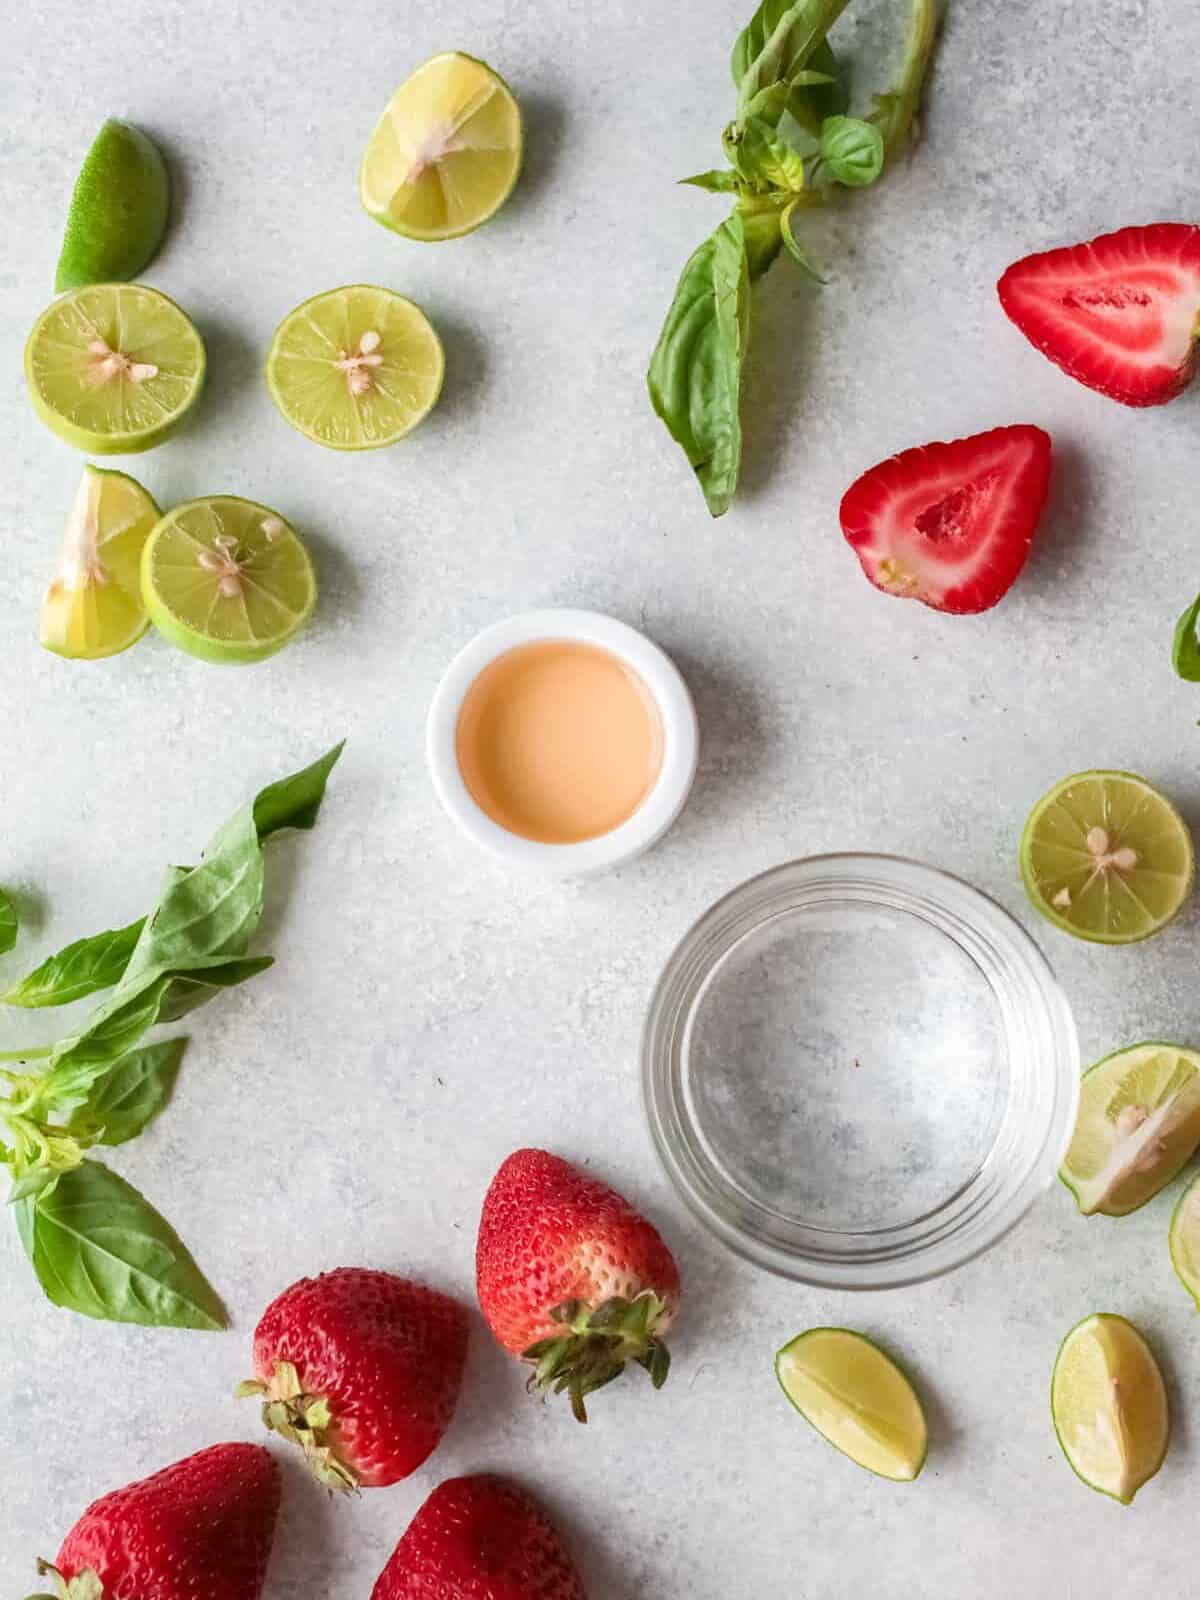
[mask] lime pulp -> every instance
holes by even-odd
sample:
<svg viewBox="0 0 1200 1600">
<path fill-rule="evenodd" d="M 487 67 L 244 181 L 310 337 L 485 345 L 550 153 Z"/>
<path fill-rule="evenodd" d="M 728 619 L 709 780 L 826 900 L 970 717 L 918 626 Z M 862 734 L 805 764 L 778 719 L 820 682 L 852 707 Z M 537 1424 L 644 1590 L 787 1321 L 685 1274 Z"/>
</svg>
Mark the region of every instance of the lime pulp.
<svg viewBox="0 0 1200 1600">
<path fill-rule="evenodd" d="M 199 335 L 183 311 L 166 296 L 143 285 L 117 283 L 76 288 L 53 302 L 38 318 L 25 347 L 25 375 L 34 409 L 43 422 L 68 443 L 90 454 L 134 453 L 149 449 L 169 437 L 198 398 L 205 371 L 205 350 Z"/>
<path fill-rule="evenodd" d="M 146 611 L 157 629 L 178 648 L 212 663 L 257 663 L 276 652 L 292 639 L 311 614 L 316 598 L 316 583 L 308 552 L 290 525 L 271 508 L 233 496 L 217 496 L 189 501 L 174 508 L 157 523 L 142 551 L 141 586 Z"/>
<path fill-rule="evenodd" d="M 1068 1333 L 1058 1353 L 1051 1382 L 1052 1419 L 1060 1445 L 1071 1467 L 1086 1485 L 1127 1505 L 1161 1466 L 1167 1450 L 1170 1422 L 1167 1395 L 1160 1369 L 1143 1336 L 1124 1318 L 1108 1312 L 1087 1316 Z"/>
<path fill-rule="evenodd" d="M 39 641 L 48 650 L 71 659 L 95 659 L 119 653 L 140 638 L 148 625 L 140 587 L 140 557 L 146 540 L 161 514 L 149 493 L 130 476 L 88 465 L 84 471 L 68 522 L 58 568 L 42 603 Z"/>
<path fill-rule="evenodd" d="M 776 1373 L 781 1386 L 794 1407 L 836 1448 L 870 1472 L 895 1481 L 910 1481 L 918 1476 L 927 1454 L 927 1428 L 922 1406 L 908 1378 L 888 1355 L 864 1335 L 842 1328 L 816 1328 L 795 1337 L 776 1354 Z"/>
</svg>

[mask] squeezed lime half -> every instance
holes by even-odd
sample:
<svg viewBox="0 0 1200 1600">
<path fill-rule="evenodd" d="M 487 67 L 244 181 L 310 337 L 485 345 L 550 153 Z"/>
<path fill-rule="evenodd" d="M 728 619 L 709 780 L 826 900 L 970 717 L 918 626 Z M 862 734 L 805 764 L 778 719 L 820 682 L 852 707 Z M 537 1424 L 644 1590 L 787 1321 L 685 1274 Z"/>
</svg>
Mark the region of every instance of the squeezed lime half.
<svg viewBox="0 0 1200 1600">
<path fill-rule="evenodd" d="M 172 509 L 156 524 L 142 552 L 141 583 L 143 600 L 151 621 L 166 638 L 180 648 L 211 663 L 233 664 L 258 662 L 280 650 L 293 638 L 312 612 L 316 599 L 316 582 L 307 550 L 291 526 L 273 509 L 235 496 L 215 496 L 189 501 Z"/>
<path fill-rule="evenodd" d="M 1060 1445 L 1072 1469 L 1090 1487 L 1127 1505 L 1161 1466 L 1167 1450 L 1170 1422 L 1167 1395 L 1160 1368 L 1142 1335 L 1127 1319 L 1108 1312 L 1087 1316 L 1068 1333 L 1058 1352 L 1051 1383 L 1052 1419 Z"/>
<path fill-rule="evenodd" d="M 441 342 L 425 314 L 412 301 L 388 289 L 355 284 L 325 292 L 302 303 L 285 318 L 276 331 L 267 356 L 266 375 L 272 398 L 285 419 L 307 437 L 334 450 L 357 451 L 389 446 L 416 427 L 436 404 L 443 383 L 444 357 Z"/>
<path fill-rule="evenodd" d="M 1129 944 L 1154 935 L 1175 917 L 1191 893 L 1194 876 L 1193 846 L 1188 828 L 1172 803 L 1143 778 L 1127 772 L 1096 770 L 1075 774 L 1056 785 L 1036 804 L 1025 825 L 1020 848 L 1021 871 L 1028 894 L 1036 908 L 1055 925 L 1078 938 L 1108 944 Z"/>
<path fill-rule="evenodd" d="M 205 369 L 205 349 L 197 331 L 183 311 L 162 293 L 139 284 L 103 284 L 74 289 L 52 303 L 38 318 L 25 347 L 25 375 L 34 409 L 43 422 L 68 443 L 90 454 L 136 453 L 150 448 L 169 438 L 199 396 Z"/>
<path fill-rule="evenodd" d="M 140 638 L 149 623 L 141 596 L 140 563 L 143 547 L 161 512 L 148 492 L 132 478 L 120 473 L 86 465 L 68 521 L 58 567 L 43 600 L 40 621 L 40 643 L 48 650 L 71 659 L 95 659 L 121 652 Z"/>
<path fill-rule="evenodd" d="M 155 143 L 139 129 L 117 119 L 106 120 L 87 154 L 75 184 L 55 280 L 56 291 L 137 277 L 157 252 L 166 226 L 169 206 L 169 183 L 165 163 Z"/>
<path fill-rule="evenodd" d="M 1170 1043 L 1148 1042 L 1128 1047 L 1109 1056 L 1090 1068 L 1081 1079 L 1079 1114 L 1059 1177 L 1072 1190 L 1081 1213 L 1123 1216 L 1139 1208 L 1178 1174 L 1200 1144 L 1200 1054 Z"/>
<path fill-rule="evenodd" d="M 900 1482 L 917 1478 L 927 1454 L 927 1428 L 922 1406 L 909 1380 L 892 1359 L 864 1335 L 842 1328 L 815 1328 L 796 1337 L 778 1351 L 775 1364 L 778 1381 L 792 1404 L 827 1440 L 856 1463 L 879 1476 Z"/>
<path fill-rule="evenodd" d="M 484 224 L 505 203 L 518 178 L 522 156 L 522 122 L 517 101 L 501 77 L 483 62 L 463 53 L 451 52 L 434 56 L 415 71 L 393 95 L 369 139 L 360 170 L 360 197 L 367 212 L 392 230 L 412 239 L 434 241 L 461 236 Z"/>
</svg>

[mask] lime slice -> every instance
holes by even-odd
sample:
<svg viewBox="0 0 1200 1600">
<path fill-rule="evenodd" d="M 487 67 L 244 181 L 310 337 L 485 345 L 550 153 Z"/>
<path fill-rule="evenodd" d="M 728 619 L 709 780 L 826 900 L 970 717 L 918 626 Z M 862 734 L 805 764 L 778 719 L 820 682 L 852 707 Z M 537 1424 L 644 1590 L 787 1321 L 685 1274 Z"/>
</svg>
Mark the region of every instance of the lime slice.
<svg viewBox="0 0 1200 1600">
<path fill-rule="evenodd" d="M 1151 1042 L 1128 1047 L 1100 1061 L 1082 1076 L 1078 1118 L 1060 1174 L 1083 1214 L 1125 1215 L 1141 1206 L 1176 1176 L 1200 1145 L 1200 1054 L 1167 1043 Z"/>
<path fill-rule="evenodd" d="M 1071 1467 L 1087 1485 L 1128 1505 L 1139 1488 L 1157 1473 L 1165 1457 L 1169 1433 L 1169 1410 L 1165 1386 L 1158 1364 L 1141 1334 L 1122 1316 L 1102 1312 L 1085 1318 L 1068 1333 L 1058 1352 L 1051 1384 L 1052 1417 L 1058 1440 Z"/>
<path fill-rule="evenodd" d="M 1026 820 L 1019 856 L 1026 889 L 1035 907 L 1057 926 L 1079 938 L 1109 944 L 1128 944 L 1150 937 L 1174 918 L 1191 892 L 1194 874 L 1193 848 L 1188 828 L 1172 804 L 1141 777 L 1118 771 L 1089 771 L 1066 778 L 1043 796 Z"/>
<path fill-rule="evenodd" d="M 68 521 L 58 569 L 46 592 L 41 611 L 40 642 L 48 650 L 72 659 L 95 659 L 120 652 L 140 638 L 148 624 L 140 587 L 140 560 L 144 543 L 161 514 L 148 492 L 130 476 L 89 466 L 84 471 Z"/>
<path fill-rule="evenodd" d="M 416 240 L 434 241 L 462 236 L 489 220 L 507 199 L 518 178 L 522 155 L 522 126 L 518 104 L 505 82 L 483 62 L 462 53 L 450 52 L 430 58 L 395 92 L 370 137 L 360 171 L 360 197 L 367 212 L 392 230 Z"/>
<path fill-rule="evenodd" d="M 909 1381 L 893 1360 L 863 1335 L 841 1328 L 817 1328 L 795 1337 L 776 1354 L 776 1374 L 787 1397 L 797 1409 L 831 1444 L 869 1471 L 892 1480 L 908 1481 L 917 1478 L 927 1453 L 927 1429 L 922 1407 Z"/>
<path fill-rule="evenodd" d="M 141 578 L 143 599 L 151 620 L 168 640 L 189 653 L 215 663 L 248 663 L 263 660 L 286 645 L 309 617 L 316 600 L 316 583 L 307 551 L 286 520 L 266 506 L 232 496 L 217 496 L 190 501 L 172 509 L 155 527 L 142 552 Z"/>
<path fill-rule="evenodd" d="M 440 393 L 445 367 L 440 339 L 420 308 L 404 297 L 385 288 L 357 285 L 327 291 L 299 305 L 277 328 L 267 357 L 266 376 L 272 397 L 284 418 L 308 438 L 337 450 L 365 450 L 390 445 L 410 431 L 430 412 Z"/>
<path fill-rule="evenodd" d="M 198 333 L 186 315 L 165 295 L 139 284 L 106 284 L 75 289 L 51 304 L 37 320 L 25 348 L 25 374 L 34 409 L 45 424 L 74 447 L 92 454 L 135 453 L 159 444 L 173 432 L 200 393 L 205 367 L 205 350 Z"/>
<path fill-rule="evenodd" d="M 1175 1208 L 1170 1226 L 1169 1241 L 1171 1260 L 1177 1275 L 1200 1309 L 1200 1176 L 1190 1183 Z"/>
<path fill-rule="evenodd" d="M 168 174 L 159 150 L 143 132 L 128 124 L 111 118 L 105 122 L 89 150 L 75 184 L 55 284 L 56 292 L 91 284 L 136 278 L 157 252 L 166 224 L 169 202 Z"/>
</svg>

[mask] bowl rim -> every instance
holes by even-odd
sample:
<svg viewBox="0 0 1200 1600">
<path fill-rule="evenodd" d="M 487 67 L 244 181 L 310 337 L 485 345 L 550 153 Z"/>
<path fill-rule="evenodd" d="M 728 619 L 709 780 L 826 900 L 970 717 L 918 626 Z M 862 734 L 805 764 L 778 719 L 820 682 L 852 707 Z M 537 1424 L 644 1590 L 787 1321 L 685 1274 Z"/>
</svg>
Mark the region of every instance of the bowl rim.
<svg viewBox="0 0 1200 1600">
<path fill-rule="evenodd" d="M 1055 1180 L 1075 1126 L 1079 1098 L 1080 1060 L 1078 1037 L 1069 1003 L 1043 951 L 1023 924 L 996 899 L 953 872 L 901 855 L 859 851 L 825 853 L 795 858 L 758 873 L 720 896 L 693 922 L 671 952 L 652 992 L 642 1033 L 641 1074 L 643 1109 L 659 1162 L 688 1210 L 733 1253 L 773 1274 L 818 1288 L 868 1290 L 901 1287 L 939 1277 L 973 1260 L 1009 1233 Z M 818 1257 L 757 1233 L 717 1209 L 689 1176 L 689 1164 L 702 1165 L 680 1150 L 684 1097 L 680 1091 L 688 1020 L 714 972 L 736 944 L 788 908 L 777 908 L 740 927 L 735 937 L 705 954 L 696 952 L 707 935 L 769 884 L 866 890 L 882 882 L 901 897 L 924 889 L 960 902 L 959 920 L 975 934 L 1000 933 L 1024 965 L 1040 1004 L 1043 1042 L 1052 1048 L 1053 1090 L 1035 1150 L 1015 1192 L 991 1205 L 988 1195 L 958 1226 L 970 1230 L 968 1237 L 915 1235 L 907 1249 Z M 911 1233 L 971 1190 L 991 1160 L 995 1144 L 972 1178 L 931 1211 L 889 1231 Z M 824 1229 L 805 1223 L 808 1234 L 825 1233 L 831 1240 L 884 1239 L 889 1229 Z M 848 896 L 830 894 L 805 898 L 804 906 Z M 962 905 L 977 914 L 978 925 L 961 917 Z M 950 927 L 935 924 L 944 936 L 958 943 Z M 849 897 L 870 904 L 872 895 L 860 893 Z M 673 984 L 684 986 L 671 998 Z"/>
<path fill-rule="evenodd" d="M 426 758 L 434 788 L 443 809 L 470 840 L 504 863 L 554 877 L 586 875 L 622 865 L 652 847 L 673 824 L 685 805 L 695 777 L 699 755 L 699 729 L 694 703 L 684 678 L 666 652 L 637 629 L 604 613 L 575 608 L 540 608 L 502 619 L 481 630 L 452 659 L 435 690 L 426 724 Z M 592 645 L 621 659 L 639 678 L 656 703 L 662 727 L 663 747 L 660 772 L 649 793 L 629 819 L 605 834 L 572 844 L 547 844 L 511 833 L 488 816 L 472 797 L 462 777 L 456 754 L 457 727 L 464 699 L 477 678 L 494 660 L 525 643 L 564 640 Z"/>
</svg>

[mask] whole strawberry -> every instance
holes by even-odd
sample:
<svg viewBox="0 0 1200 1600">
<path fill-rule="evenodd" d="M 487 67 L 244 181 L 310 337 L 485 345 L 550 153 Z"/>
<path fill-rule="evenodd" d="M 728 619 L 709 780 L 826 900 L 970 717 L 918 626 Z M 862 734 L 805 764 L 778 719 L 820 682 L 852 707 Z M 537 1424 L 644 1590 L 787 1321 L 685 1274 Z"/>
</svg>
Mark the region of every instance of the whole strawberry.
<svg viewBox="0 0 1200 1600">
<path fill-rule="evenodd" d="M 558 1534 L 535 1500 L 525 1491 L 497 1477 L 482 1475 L 448 1480 L 435 1489 L 413 1519 L 375 1585 L 371 1600 L 514 1600 L 586 1600 L 582 1582 Z"/>
<path fill-rule="evenodd" d="M 57 1596 L 76 1600 L 258 1600 L 263 1587 L 280 1499 L 279 1469 L 270 1454 L 260 1446 L 228 1442 L 201 1451 L 143 1480 L 101 1497 L 87 1509 L 63 1542 L 54 1566 L 39 1561 L 39 1572 L 52 1578 Z"/>
<path fill-rule="evenodd" d="M 437 1446 L 453 1414 L 460 1390 L 468 1341 L 467 1313 L 456 1301 L 433 1289 L 382 1271 L 342 1268 L 293 1284 L 266 1308 L 255 1332 L 253 1351 L 255 1379 L 239 1386 L 238 1395 L 262 1394 L 265 1426 L 301 1446 L 312 1471 L 327 1488 L 343 1491 L 389 1485 L 413 1473 Z"/>
<path fill-rule="evenodd" d="M 568 1392 L 575 1417 L 586 1422 L 585 1396 L 616 1378 L 631 1359 L 645 1368 L 658 1389 L 668 1376 L 669 1355 L 663 1340 L 677 1310 L 681 1288 L 675 1260 L 656 1230 L 618 1193 L 553 1154 L 525 1148 L 508 1157 L 497 1173 L 484 1200 L 477 1246 L 477 1288 L 482 1313 L 502 1347 L 536 1365 L 529 1385 L 541 1394 Z"/>
</svg>

